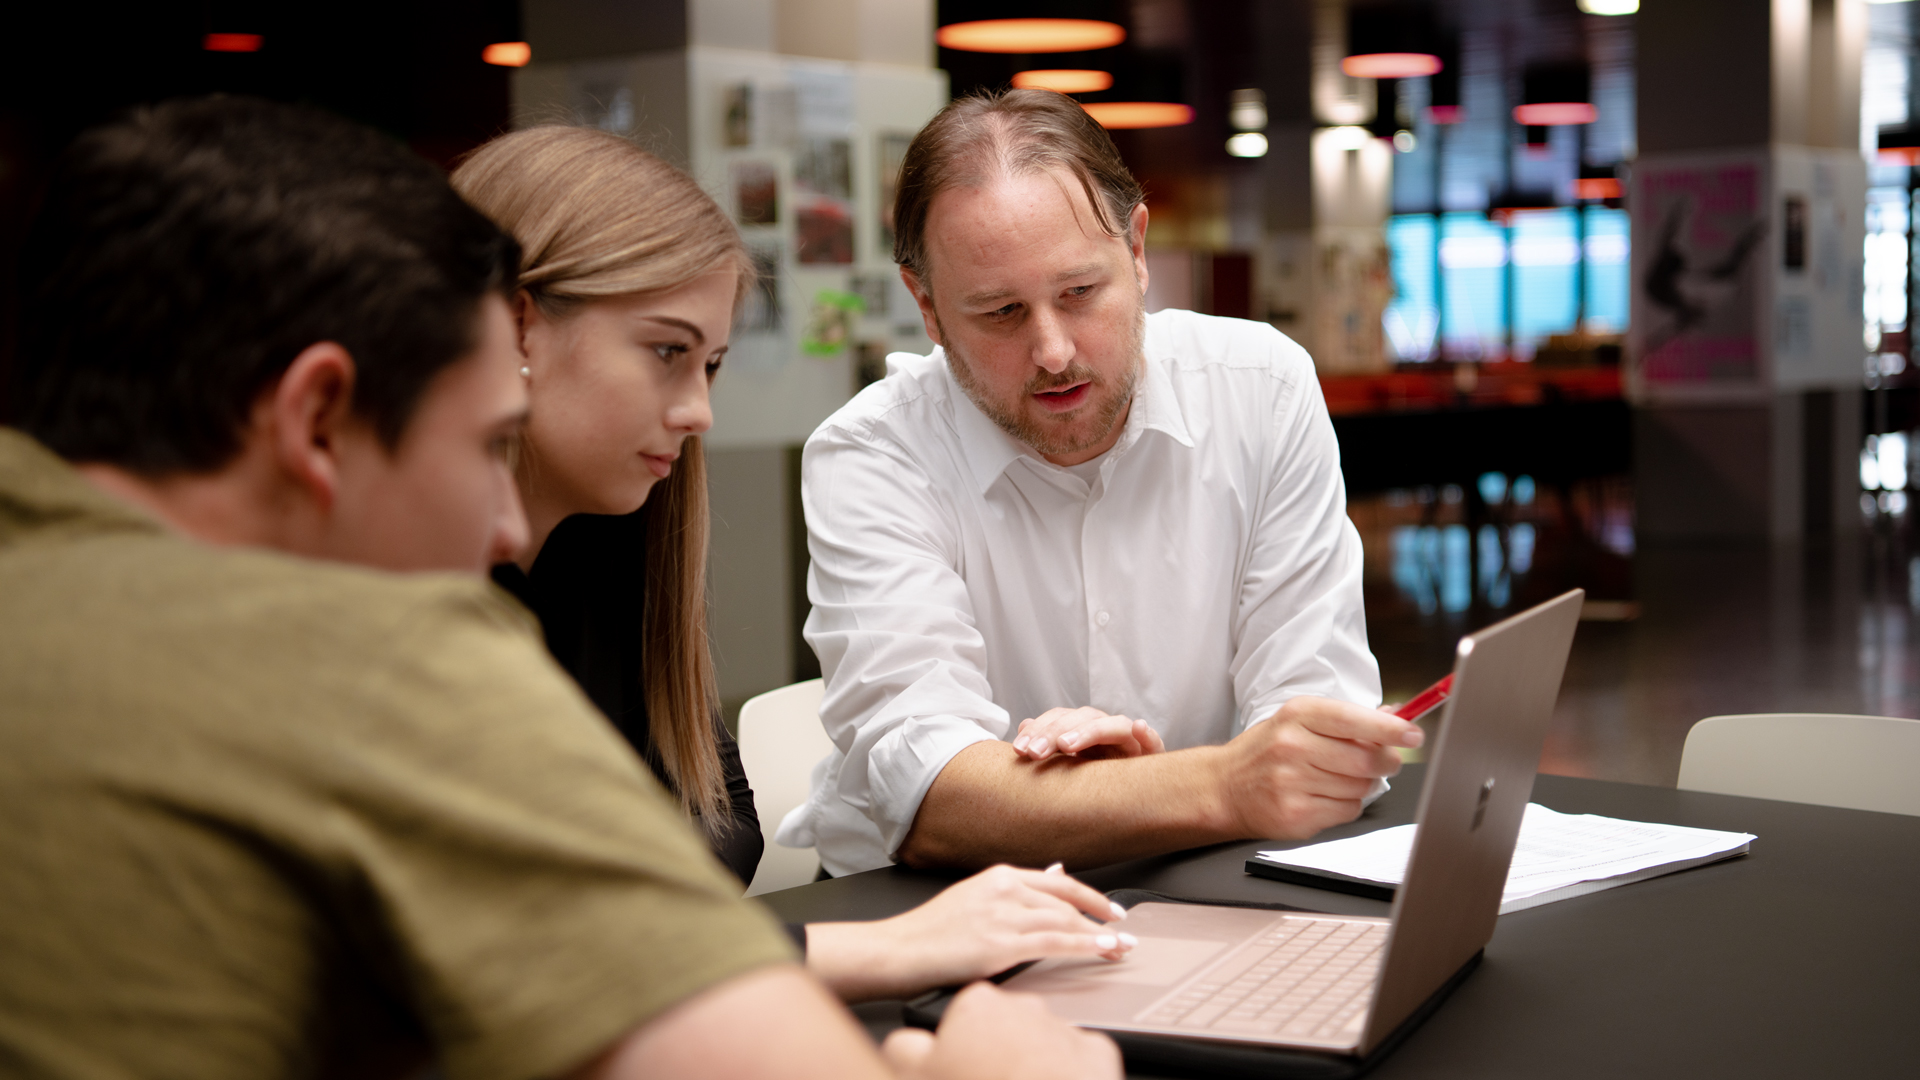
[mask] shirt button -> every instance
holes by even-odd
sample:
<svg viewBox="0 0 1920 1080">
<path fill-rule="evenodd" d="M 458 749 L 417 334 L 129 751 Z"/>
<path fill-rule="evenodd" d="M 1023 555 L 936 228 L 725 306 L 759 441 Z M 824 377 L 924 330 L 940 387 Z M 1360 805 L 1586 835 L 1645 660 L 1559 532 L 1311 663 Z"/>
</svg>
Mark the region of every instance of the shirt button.
<svg viewBox="0 0 1920 1080">
<path fill-rule="evenodd" d="M 1098 625 L 1104 627 L 1110 622 L 1110 614 L 1104 610 L 1097 613 L 1096 620 Z"/>
</svg>

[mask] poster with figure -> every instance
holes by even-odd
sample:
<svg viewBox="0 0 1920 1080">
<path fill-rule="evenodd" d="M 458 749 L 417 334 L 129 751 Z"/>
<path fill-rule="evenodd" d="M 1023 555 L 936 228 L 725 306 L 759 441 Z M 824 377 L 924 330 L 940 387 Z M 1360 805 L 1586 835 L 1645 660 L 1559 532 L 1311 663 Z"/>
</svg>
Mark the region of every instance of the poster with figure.
<svg viewBox="0 0 1920 1080">
<path fill-rule="evenodd" d="M 1766 174 L 1764 153 L 1667 160 L 1643 158 L 1634 168 L 1632 199 L 1632 332 L 1638 377 L 1647 391 L 1733 389 L 1756 387 L 1762 377 L 1762 347 L 1756 328 L 1765 274 L 1770 270 L 1763 243 L 1767 238 Z"/>
<path fill-rule="evenodd" d="M 801 264 L 850 265 L 854 260 L 851 142 L 844 138 L 808 138 L 801 141 L 794 160 L 793 203 L 797 234 L 796 261 Z"/>
</svg>

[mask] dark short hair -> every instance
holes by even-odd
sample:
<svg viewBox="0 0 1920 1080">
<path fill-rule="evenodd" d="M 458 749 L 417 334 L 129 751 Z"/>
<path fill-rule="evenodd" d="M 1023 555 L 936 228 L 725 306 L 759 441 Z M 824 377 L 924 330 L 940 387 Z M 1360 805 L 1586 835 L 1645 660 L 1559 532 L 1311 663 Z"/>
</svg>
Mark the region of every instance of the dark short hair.
<svg viewBox="0 0 1920 1080">
<path fill-rule="evenodd" d="M 317 109 L 242 97 L 212 96 L 143 107 L 80 136 L 56 164 L 43 206 L 27 238 L 21 273 L 22 316 L 14 399 L 22 428 L 68 460 L 114 464 L 145 475 L 211 471 L 236 455 L 254 403 L 307 347 L 326 340 L 344 346 L 357 365 L 352 407 L 390 450 L 397 446 L 421 394 L 434 375 L 476 348 L 481 298 L 511 288 L 519 253 L 514 241 L 457 196 L 437 168 L 388 137 Z"/>
<path fill-rule="evenodd" d="M 1020 175 L 1057 170 L 1072 174 L 1082 186 L 1102 228 L 1110 236 L 1124 236 L 1134 209 L 1143 203 L 1146 194 L 1124 164 L 1108 133 L 1073 99 L 1054 91 L 1016 89 L 999 93 L 981 93 L 956 99 L 943 108 L 912 140 L 902 164 L 894 211 L 895 229 L 893 260 L 926 281 L 928 273 L 925 235 L 929 208 L 936 195 L 949 188 L 980 186 L 996 175 Z"/>
</svg>

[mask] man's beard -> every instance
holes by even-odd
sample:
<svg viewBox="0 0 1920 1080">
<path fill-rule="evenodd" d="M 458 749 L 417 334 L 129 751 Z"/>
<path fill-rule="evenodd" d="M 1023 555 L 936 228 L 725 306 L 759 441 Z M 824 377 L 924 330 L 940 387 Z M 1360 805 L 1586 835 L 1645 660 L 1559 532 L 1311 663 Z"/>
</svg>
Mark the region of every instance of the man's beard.
<svg viewBox="0 0 1920 1080">
<path fill-rule="evenodd" d="M 1133 400 L 1143 363 L 1144 306 L 1143 302 L 1130 319 L 1132 331 L 1125 347 L 1130 359 L 1120 382 L 1115 386 L 1076 360 L 1058 374 L 1037 369 L 1015 402 L 994 400 L 963 355 L 956 350 L 949 335 L 941 328 L 950 370 L 968 398 L 1006 433 L 1044 456 L 1069 456 L 1097 446 L 1111 434 Z M 1068 417 L 1035 417 L 1022 408 L 1037 393 L 1082 382 L 1088 382 L 1088 402 L 1071 411 Z M 1093 410 L 1090 426 L 1076 432 L 1074 423 L 1089 409 Z M 1110 391 L 1103 401 L 1100 394 Z"/>
</svg>

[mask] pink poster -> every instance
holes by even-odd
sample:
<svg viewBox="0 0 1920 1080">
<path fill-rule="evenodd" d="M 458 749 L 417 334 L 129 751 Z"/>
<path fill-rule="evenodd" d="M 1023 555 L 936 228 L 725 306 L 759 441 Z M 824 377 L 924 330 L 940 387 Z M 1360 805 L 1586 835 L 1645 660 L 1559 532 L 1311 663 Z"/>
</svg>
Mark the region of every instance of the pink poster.
<svg viewBox="0 0 1920 1080">
<path fill-rule="evenodd" d="M 1752 159 L 1714 163 L 1666 163 L 1643 161 L 1635 170 L 1632 206 L 1635 275 L 1633 308 L 1641 377 L 1650 386 L 1722 386 L 1759 381 L 1761 345 L 1756 336 L 1766 224 L 1761 163 Z"/>
</svg>

